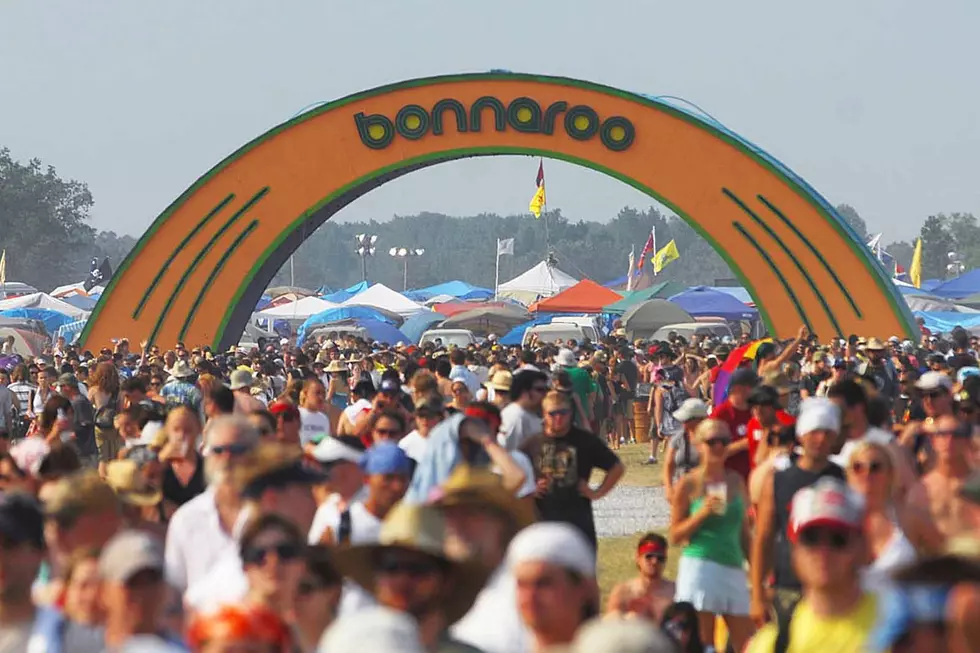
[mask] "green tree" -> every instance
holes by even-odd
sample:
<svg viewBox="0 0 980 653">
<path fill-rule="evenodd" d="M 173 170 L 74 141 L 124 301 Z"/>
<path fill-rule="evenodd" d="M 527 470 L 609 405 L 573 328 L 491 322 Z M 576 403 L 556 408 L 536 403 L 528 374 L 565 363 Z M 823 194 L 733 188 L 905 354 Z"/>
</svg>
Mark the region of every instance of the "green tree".
<svg viewBox="0 0 980 653">
<path fill-rule="evenodd" d="M 955 241 L 947 225 L 946 215 L 938 214 L 927 217 L 920 231 L 920 236 L 922 240 L 922 279 L 937 278 L 942 279 L 947 277 L 947 266 L 949 262 L 948 253 L 955 250 Z"/>
<path fill-rule="evenodd" d="M 862 242 L 866 242 L 869 238 L 866 222 L 859 214 L 855 208 L 847 204 L 840 204 L 836 206 L 836 211 L 855 232 Z"/>
<path fill-rule="evenodd" d="M 945 223 L 954 243 L 953 250 L 968 269 L 980 266 L 980 225 L 972 213 L 966 213 L 954 212 L 945 217 Z"/>
<path fill-rule="evenodd" d="M 897 241 L 888 245 L 885 249 L 891 256 L 893 256 L 898 264 L 907 271 L 909 270 L 914 249 L 914 245 L 904 241 Z"/>
</svg>

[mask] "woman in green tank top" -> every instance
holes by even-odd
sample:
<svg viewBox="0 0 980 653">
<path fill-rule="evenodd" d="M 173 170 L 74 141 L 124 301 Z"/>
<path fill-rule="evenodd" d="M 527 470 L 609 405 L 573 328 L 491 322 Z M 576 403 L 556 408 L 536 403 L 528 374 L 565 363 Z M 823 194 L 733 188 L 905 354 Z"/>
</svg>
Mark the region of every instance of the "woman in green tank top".
<svg viewBox="0 0 980 653">
<path fill-rule="evenodd" d="M 746 513 L 748 502 L 744 481 L 738 473 L 726 469 L 727 448 L 731 441 L 729 426 L 720 420 L 708 419 L 700 424 L 693 435 L 700 453 L 700 466 L 681 478 L 675 485 L 669 534 L 672 544 L 683 545 L 677 577 L 675 601 L 688 601 L 697 609 L 702 641 L 714 641 L 715 615 L 723 617 L 728 628 L 730 641 L 736 651 L 741 651 L 754 630 L 749 617 L 749 594 L 744 564 L 749 548 L 750 534 Z"/>
</svg>

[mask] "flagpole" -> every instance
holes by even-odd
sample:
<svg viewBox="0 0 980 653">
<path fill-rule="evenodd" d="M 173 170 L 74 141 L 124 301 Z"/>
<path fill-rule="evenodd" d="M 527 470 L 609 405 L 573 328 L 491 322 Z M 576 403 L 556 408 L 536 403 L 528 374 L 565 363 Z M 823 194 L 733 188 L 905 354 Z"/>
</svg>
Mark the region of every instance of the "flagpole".
<svg viewBox="0 0 980 653">
<path fill-rule="evenodd" d="M 658 251 L 657 247 L 655 229 L 655 223 L 651 229 L 651 234 L 653 245 L 652 251 L 653 251 L 654 257 Z M 656 265 L 651 262 L 652 273 L 655 278 L 657 276 Z"/>
<path fill-rule="evenodd" d="M 629 258 L 628 272 L 627 279 L 627 291 L 632 291 L 635 259 L 635 244 L 631 245 L 631 250 Z"/>
<path fill-rule="evenodd" d="M 499 270 L 500 248 L 500 240 L 498 237 L 496 251 L 495 272 L 494 299 L 496 301 L 498 297 L 499 277 Z"/>
</svg>

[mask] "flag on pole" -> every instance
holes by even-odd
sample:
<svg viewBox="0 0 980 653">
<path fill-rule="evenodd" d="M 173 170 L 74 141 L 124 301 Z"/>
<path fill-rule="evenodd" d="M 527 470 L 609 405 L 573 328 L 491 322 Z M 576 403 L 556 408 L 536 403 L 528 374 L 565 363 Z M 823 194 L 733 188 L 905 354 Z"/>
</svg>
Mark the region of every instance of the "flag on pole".
<svg viewBox="0 0 980 653">
<path fill-rule="evenodd" d="M 922 260 L 922 240 L 920 237 L 916 244 L 911 262 L 909 273 L 910 282 L 917 288 L 921 288 Z"/>
<path fill-rule="evenodd" d="M 6 253 L 5 248 L 0 256 L 0 284 L 6 284 Z"/>
<path fill-rule="evenodd" d="M 634 270 L 635 246 L 631 246 L 631 250 L 628 259 L 627 291 L 631 291 L 633 282 Z M 641 261 L 642 263 L 642 256 Z"/>
<path fill-rule="evenodd" d="M 530 202 L 529 209 L 536 219 L 540 218 L 542 210 L 546 203 L 544 176 L 543 165 L 543 159 L 539 163 L 539 167 L 536 178 L 536 191 Z"/>
<path fill-rule="evenodd" d="M 653 227 L 649 236 L 641 252 L 640 257 L 636 264 L 636 269 L 637 273 L 641 272 L 645 261 L 648 255 L 655 251 L 655 227 Z"/>
<path fill-rule="evenodd" d="M 497 256 L 506 255 L 514 255 L 514 238 L 507 239 L 497 239 Z"/>
<path fill-rule="evenodd" d="M 680 255 L 676 245 L 675 240 L 671 239 L 661 250 L 657 251 L 652 260 L 655 274 L 659 274 L 665 266 L 671 262 L 680 258 Z"/>
</svg>

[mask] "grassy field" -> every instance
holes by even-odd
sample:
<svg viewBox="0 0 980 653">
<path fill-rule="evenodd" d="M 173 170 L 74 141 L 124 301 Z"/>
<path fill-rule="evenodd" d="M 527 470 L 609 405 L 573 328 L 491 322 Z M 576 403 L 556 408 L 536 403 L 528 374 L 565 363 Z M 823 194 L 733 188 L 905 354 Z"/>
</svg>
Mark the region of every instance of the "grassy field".
<svg viewBox="0 0 980 653">
<path fill-rule="evenodd" d="M 621 483 L 625 485 L 647 487 L 661 486 L 663 477 L 662 464 L 648 465 L 644 464 L 649 457 L 649 443 L 625 445 L 615 452 L 626 465 L 626 473 Z"/>
</svg>

